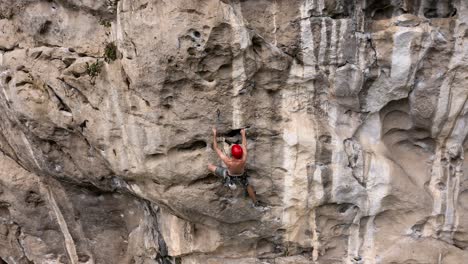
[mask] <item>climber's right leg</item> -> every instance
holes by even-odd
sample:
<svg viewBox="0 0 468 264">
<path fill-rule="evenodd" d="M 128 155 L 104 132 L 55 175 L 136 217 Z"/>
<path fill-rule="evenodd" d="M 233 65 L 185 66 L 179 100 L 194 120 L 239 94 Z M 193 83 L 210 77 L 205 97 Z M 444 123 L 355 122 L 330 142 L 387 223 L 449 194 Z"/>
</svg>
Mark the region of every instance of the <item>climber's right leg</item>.
<svg viewBox="0 0 468 264">
<path fill-rule="evenodd" d="M 208 164 L 208 170 L 215 174 L 215 173 L 217 166 L 216 166 L 212 164 Z"/>
<path fill-rule="evenodd" d="M 217 176 L 218 176 L 224 179 L 225 178 L 227 177 L 227 169 L 223 167 L 219 166 L 216 166 L 212 164 L 210 164 L 209 163 L 208 168 L 211 172 Z"/>
</svg>

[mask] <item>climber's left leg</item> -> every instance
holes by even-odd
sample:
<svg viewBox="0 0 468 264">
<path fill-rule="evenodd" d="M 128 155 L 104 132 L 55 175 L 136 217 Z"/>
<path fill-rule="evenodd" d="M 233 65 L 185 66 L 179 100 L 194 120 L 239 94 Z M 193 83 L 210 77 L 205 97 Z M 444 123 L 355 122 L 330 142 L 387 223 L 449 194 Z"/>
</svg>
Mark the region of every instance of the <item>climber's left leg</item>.
<svg viewBox="0 0 468 264">
<path fill-rule="evenodd" d="M 254 188 L 250 185 L 249 186 L 248 184 L 246 188 L 249 196 L 252 200 L 254 204 L 257 204 L 257 201 L 255 192 Z"/>
<path fill-rule="evenodd" d="M 255 205 L 256 203 L 257 205 L 257 201 L 255 192 L 254 188 L 249 184 L 248 176 L 249 177 L 247 174 L 243 174 L 245 175 L 241 176 L 240 181 L 242 184 L 246 189 L 249 196 Z"/>
<path fill-rule="evenodd" d="M 209 164 L 208 166 L 208 170 L 215 174 L 216 168 L 218 166 L 212 165 L 214 164 Z"/>
</svg>

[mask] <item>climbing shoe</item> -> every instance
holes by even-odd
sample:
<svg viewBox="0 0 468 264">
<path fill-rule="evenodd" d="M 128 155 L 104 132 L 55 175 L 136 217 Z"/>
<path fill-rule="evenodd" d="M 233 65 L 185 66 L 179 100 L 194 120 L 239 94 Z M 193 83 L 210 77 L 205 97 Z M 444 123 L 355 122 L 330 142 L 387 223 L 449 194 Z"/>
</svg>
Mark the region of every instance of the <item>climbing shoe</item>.
<svg viewBox="0 0 468 264">
<path fill-rule="evenodd" d="M 236 190 L 237 188 L 236 184 L 232 182 L 229 182 L 228 187 L 232 190 Z"/>
<path fill-rule="evenodd" d="M 237 188 L 236 184 L 232 181 L 231 181 L 230 177 L 227 177 L 223 180 L 225 180 L 225 187 L 226 185 L 229 189 L 233 190 L 236 190 Z"/>
</svg>

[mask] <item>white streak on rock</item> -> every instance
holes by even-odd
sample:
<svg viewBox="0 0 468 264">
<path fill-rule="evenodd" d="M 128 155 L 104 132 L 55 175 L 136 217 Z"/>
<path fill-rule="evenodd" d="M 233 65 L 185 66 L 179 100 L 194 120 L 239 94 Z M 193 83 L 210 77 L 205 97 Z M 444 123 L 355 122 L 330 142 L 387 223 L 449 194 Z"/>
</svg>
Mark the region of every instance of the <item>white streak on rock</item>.
<svg viewBox="0 0 468 264">
<path fill-rule="evenodd" d="M 301 12 L 301 47 L 303 58 L 304 70 L 303 74 L 306 79 L 309 75 L 311 76 L 315 75 L 315 70 L 316 60 L 314 52 L 314 41 L 308 12 L 313 8 L 313 4 L 311 0 L 306 0 L 301 6 L 300 12 Z"/>
<path fill-rule="evenodd" d="M 30 154 L 31 159 L 32 159 L 39 170 L 41 170 L 41 167 L 39 163 L 36 158 L 36 156 L 32 147 L 28 139 L 25 134 L 21 132 L 21 138 L 28 151 Z"/>
<path fill-rule="evenodd" d="M 325 57 L 326 51 L 328 47 L 327 38 L 327 28 L 325 20 L 325 18 L 321 18 L 321 35 L 319 47 L 319 64 L 323 65 L 325 62 Z"/>
<path fill-rule="evenodd" d="M 6 101 L 10 101 L 10 99 L 4 85 L 0 86 L 2 87 L 2 93 L 4 94 Z M 9 71 L 2 71 L 0 74 L 0 78 L 4 78 L 3 77 L 8 75 L 9 73 Z M 2 58 L 2 57 L 0 54 L 0 63 Z M 8 85 L 7 83 L 6 85 Z"/>
<path fill-rule="evenodd" d="M 232 6 L 225 4 L 221 4 L 224 16 L 229 22 L 233 29 L 234 43 L 238 43 L 240 47 L 240 50 L 234 52 L 235 56 L 232 63 L 233 67 L 232 72 L 233 87 L 232 94 L 233 97 L 231 102 L 232 106 L 232 128 L 239 128 L 243 126 L 242 113 L 241 109 L 242 105 L 241 99 L 239 95 L 240 90 L 244 87 L 247 77 L 245 72 L 243 52 L 251 43 L 249 33 L 245 26 L 242 15 L 240 3 L 237 3 Z"/>
<path fill-rule="evenodd" d="M 404 84 L 408 77 L 412 63 L 411 56 L 412 55 L 411 46 L 414 34 L 405 27 L 398 32 L 394 36 L 394 42 L 392 55 L 391 78 L 398 84 Z"/>
<path fill-rule="evenodd" d="M 390 191 L 390 168 L 386 160 L 374 156 L 371 160 L 367 183 L 368 205 L 368 214 L 370 217 L 366 225 L 366 230 L 363 243 L 363 258 L 366 263 L 376 263 L 377 251 L 375 244 L 375 234 L 376 230 L 374 220 L 377 214 L 380 213 L 382 199 L 387 196 Z"/>
<path fill-rule="evenodd" d="M 340 38 L 339 36 L 340 41 L 338 43 L 338 50 L 337 50 L 339 55 L 338 56 L 338 64 L 342 64 L 343 62 L 344 55 L 343 44 L 345 41 L 344 42 L 344 37 L 348 28 L 348 20 L 344 19 L 342 19 L 340 24 L 340 28 L 339 32 Z"/>
<path fill-rule="evenodd" d="M 432 166 L 432 172 L 431 179 L 429 183 L 429 189 L 431 190 L 433 201 L 433 206 L 432 215 L 436 215 L 440 214 L 442 210 L 443 198 L 439 189 L 439 184 L 442 180 L 443 176 L 443 167 L 441 163 L 442 155 L 442 150 L 438 147 L 434 156 L 434 162 Z"/>
<path fill-rule="evenodd" d="M 313 121 L 304 109 L 297 105 L 297 97 L 293 95 L 296 91 L 284 90 L 282 94 L 282 113 L 286 121 L 289 120 L 283 130 L 283 138 L 284 142 L 283 153 L 284 160 L 282 166 L 286 171 L 284 176 L 283 203 L 284 201 L 283 222 L 284 227 L 286 230 L 286 239 L 306 247 L 311 247 L 313 237 L 308 237 L 304 234 L 303 230 L 307 228 L 312 228 L 314 219 L 309 215 L 313 206 L 319 202 L 309 196 L 308 183 L 308 168 L 302 164 L 309 164 L 314 161 L 315 148 L 316 144 L 315 139 L 315 133 Z M 321 183 L 320 171 L 317 167 L 312 178 L 320 178 L 313 181 L 315 185 Z M 323 190 L 321 196 L 319 189 L 314 189 L 318 192 L 313 194 L 318 199 L 323 196 Z"/>
<path fill-rule="evenodd" d="M 445 216 L 444 221 L 445 219 L 444 226 L 444 231 L 452 231 L 452 230 L 454 226 L 455 210 L 454 206 L 456 202 L 454 199 L 456 190 L 459 190 L 458 186 L 459 184 L 458 180 L 454 177 L 455 175 L 456 174 L 452 175 L 450 173 L 450 168 L 448 167 L 446 168 L 447 178 L 447 182 L 446 184 L 447 188 L 445 200 L 446 200 Z"/>
<path fill-rule="evenodd" d="M 311 222 L 312 236 L 312 245 L 313 249 L 312 254 L 312 259 L 314 262 L 318 260 L 320 249 L 320 244 L 319 237 L 320 235 L 317 229 L 317 225 L 316 221 L 317 217 L 316 213 L 316 209 L 313 209 L 311 213 L 311 217 L 312 221 L 309 222 Z"/>
<path fill-rule="evenodd" d="M 276 15 L 278 11 L 278 7 L 277 0 L 275 0 L 273 7 L 273 29 L 272 33 L 274 34 L 274 45 L 276 48 L 277 44 L 277 26 Z"/>
<path fill-rule="evenodd" d="M 463 65 L 464 61 L 468 60 L 468 41 L 463 36 L 465 27 L 461 25 L 456 25 L 455 31 L 458 35 L 455 42 L 453 55 L 450 60 L 449 67 L 450 71 L 448 73 L 441 86 L 437 104 L 437 110 L 434 116 L 433 123 L 431 130 L 431 133 L 433 137 L 440 133 L 445 137 L 450 133 L 452 125 L 446 125 L 445 122 L 449 121 L 453 122 L 456 121 L 452 119 L 446 120 L 450 116 L 455 116 L 458 111 L 462 108 L 464 103 L 463 100 L 452 100 L 452 85 L 453 79 L 457 73 L 454 69 L 458 66 Z M 461 95 L 466 97 L 468 95 L 462 93 Z M 459 87 L 454 87 L 455 89 L 459 89 Z"/>
<path fill-rule="evenodd" d="M 319 14 L 323 14 L 323 10 L 325 6 L 324 0 L 318 0 L 318 10 Z"/>
<path fill-rule="evenodd" d="M 360 223 L 362 216 L 361 211 L 359 211 L 354 218 L 351 226 L 350 227 L 348 242 L 348 250 L 347 254 L 348 258 L 347 257 L 346 263 L 349 264 L 353 263 L 351 259 L 359 255 L 359 249 L 361 244 L 361 240 L 359 232 L 360 230 Z"/>
<path fill-rule="evenodd" d="M 362 249 L 363 254 L 364 263 L 375 263 L 377 254 L 374 242 L 375 234 L 374 218 L 381 210 L 381 200 L 390 193 L 391 167 L 382 153 L 384 149 L 380 140 L 381 136 L 380 133 L 381 123 L 379 115 L 373 115 L 367 120 L 372 120 L 369 124 L 360 128 L 359 138 L 363 148 L 372 155 L 369 161 L 369 168 L 366 177 L 366 188 L 368 197 L 367 204 L 367 210 L 366 215 L 370 216 L 366 225 Z"/>
<path fill-rule="evenodd" d="M 331 43 L 329 59 L 329 63 L 332 64 L 332 65 L 337 63 L 337 45 L 339 45 L 340 39 L 339 35 L 337 38 L 337 34 L 336 21 L 335 19 L 332 19 L 331 34 Z"/>
<path fill-rule="evenodd" d="M 49 205 L 53 208 L 51 208 L 55 214 L 58 223 L 61 231 L 64 237 L 65 243 L 65 247 L 67 251 L 70 260 L 72 264 L 77 264 L 79 263 L 76 248 L 76 246 L 69 230 L 65 219 L 58 205 L 55 200 L 53 193 L 48 186 L 44 186 L 45 189 L 47 193 L 47 197 L 49 201 Z"/>
<path fill-rule="evenodd" d="M 128 136 L 126 132 L 123 113 L 120 108 L 119 101 L 119 97 L 117 92 L 115 88 L 111 87 L 110 90 L 110 97 L 108 102 L 109 116 L 109 120 L 114 120 L 115 124 L 110 124 L 110 128 L 108 134 L 108 141 L 111 142 L 114 140 L 111 138 L 117 136 L 113 134 L 119 132 L 122 140 L 121 151 L 115 150 L 117 152 L 117 156 L 116 167 L 121 171 L 128 170 L 129 166 L 129 162 L 126 148 L 129 144 L 128 140 Z M 109 148 L 106 154 L 110 157 L 115 156 L 113 152 L 115 149 Z M 115 160 L 114 158 L 110 160 Z"/>
</svg>

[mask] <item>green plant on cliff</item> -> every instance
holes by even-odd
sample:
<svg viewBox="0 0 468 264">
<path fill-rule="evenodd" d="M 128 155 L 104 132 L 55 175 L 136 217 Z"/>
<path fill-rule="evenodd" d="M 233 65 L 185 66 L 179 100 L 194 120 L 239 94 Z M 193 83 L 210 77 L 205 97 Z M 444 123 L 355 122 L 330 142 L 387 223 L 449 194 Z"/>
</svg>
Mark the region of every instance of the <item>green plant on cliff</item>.
<svg viewBox="0 0 468 264">
<path fill-rule="evenodd" d="M 102 66 L 102 62 L 100 62 L 97 58 L 96 62 L 89 64 L 90 63 L 86 62 L 86 73 L 93 78 L 94 78 L 100 74 Z"/>
<path fill-rule="evenodd" d="M 107 20 L 102 19 L 102 20 L 99 21 L 99 24 L 103 26 L 108 28 L 111 27 L 111 22 Z"/>
<path fill-rule="evenodd" d="M 106 45 L 104 53 L 104 60 L 108 63 L 109 63 L 117 59 L 117 48 L 113 41 L 111 42 Z"/>
</svg>

